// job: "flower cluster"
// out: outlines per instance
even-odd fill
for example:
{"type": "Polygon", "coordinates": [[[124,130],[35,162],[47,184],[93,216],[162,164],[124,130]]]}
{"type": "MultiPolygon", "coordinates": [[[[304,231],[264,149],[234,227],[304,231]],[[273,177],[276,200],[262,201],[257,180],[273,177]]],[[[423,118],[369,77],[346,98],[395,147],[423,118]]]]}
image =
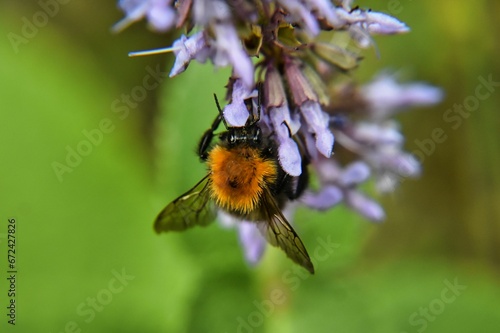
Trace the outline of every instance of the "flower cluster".
{"type": "MultiPolygon", "coordinates": [[[[226,123],[232,126],[244,126],[249,116],[245,101],[252,97],[257,104],[257,82],[262,82],[260,91],[263,100],[261,120],[277,142],[280,166],[291,176],[299,176],[303,171],[303,159],[308,159],[319,181],[319,187],[307,191],[298,201],[308,206],[322,210],[328,209],[342,202],[370,220],[381,221],[385,216],[383,209],[359,190],[359,186],[373,176],[379,189],[383,191],[393,190],[401,178],[418,176],[421,166],[413,156],[403,151],[404,138],[392,116],[399,111],[415,105],[431,105],[441,100],[441,90],[424,84],[399,84],[392,75],[382,74],[369,84],[359,87],[355,85],[348,75],[360,62],[359,50],[373,46],[372,34],[388,35],[408,32],[409,28],[403,23],[388,15],[351,6],[351,1],[342,0],[121,0],[118,4],[127,16],[113,27],[118,30],[145,17],[152,29],[159,31],[182,28],[186,32],[166,50],[174,52],[176,59],[169,76],[175,76],[185,71],[192,60],[203,63],[209,60],[217,67],[231,66],[232,74],[228,86],[228,103],[223,110],[226,123]]],[[[265,242],[251,224],[237,223],[248,260],[256,263],[261,257],[265,242]]],[[[227,222],[230,218],[222,216],[227,222]]]]}

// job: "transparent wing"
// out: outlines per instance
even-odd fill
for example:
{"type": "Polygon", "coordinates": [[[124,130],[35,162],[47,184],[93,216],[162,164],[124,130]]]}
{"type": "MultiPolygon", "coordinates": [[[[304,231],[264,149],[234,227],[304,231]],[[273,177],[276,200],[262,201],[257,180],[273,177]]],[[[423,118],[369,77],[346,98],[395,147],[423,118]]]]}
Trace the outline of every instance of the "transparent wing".
{"type": "Polygon", "coordinates": [[[314,274],[314,268],[306,249],[299,237],[283,215],[276,202],[267,188],[264,192],[263,208],[267,221],[259,222],[257,224],[258,229],[271,245],[276,246],[283,250],[289,258],[306,269],[312,274],[314,274]]]}
{"type": "Polygon", "coordinates": [[[215,209],[210,196],[208,188],[208,174],[190,190],[173,201],[162,210],[156,219],[154,226],[156,232],[181,231],[196,225],[206,226],[215,219],[215,209]]]}

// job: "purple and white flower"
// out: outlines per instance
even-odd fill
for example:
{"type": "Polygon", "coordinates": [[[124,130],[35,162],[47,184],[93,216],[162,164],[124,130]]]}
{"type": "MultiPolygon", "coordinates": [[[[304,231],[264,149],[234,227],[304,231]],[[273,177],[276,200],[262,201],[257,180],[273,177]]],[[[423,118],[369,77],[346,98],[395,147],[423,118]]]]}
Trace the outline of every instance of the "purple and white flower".
{"type": "MultiPolygon", "coordinates": [[[[360,49],[374,45],[372,35],[391,35],[409,32],[406,24],[387,14],[353,7],[351,0],[278,0],[256,1],[217,0],[122,0],[118,4],[126,16],[113,27],[116,32],[139,20],[146,19],[152,29],[161,32],[181,28],[188,33],[179,37],[168,50],[174,52],[176,59],[169,76],[180,75],[193,60],[203,63],[209,60],[217,67],[231,66],[233,72],[228,84],[229,100],[223,111],[225,122],[231,126],[244,126],[249,116],[246,102],[250,99],[255,107],[262,100],[260,120],[278,147],[279,162],[284,171],[292,176],[299,176],[304,170],[304,161],[308,161],[319,182],[317,189],[309,189],[296,201],[314,209],[326,210],[343,203],[369,220],[378,222],[384,220],[385,214],[381,206],[360,190],[360,185],[374,178],[377,189],[383,192],[393,191],[403,179],[419,176],[421,168],[416,158],[404,151],[404,136],[393,116],[409,107],[434,105],[442,99],[442,90],[424,83],[398,83],[394,75],[382,74],[369,83],[359,87],[345,74],[357,67],[361,61],[360,49]],[[319,35],[333,35],[342,32],[351,39],[340,44],[317,39],[319,35]],[[337,152],[350,151],[349,158],[338,156],[337,152]]],[[[260,260],[266,244],[254,224],[243,221],[238,222],[221,212],[218,217],[221,222],[238,228],[246,259],[253,264],[260,260]]]]}

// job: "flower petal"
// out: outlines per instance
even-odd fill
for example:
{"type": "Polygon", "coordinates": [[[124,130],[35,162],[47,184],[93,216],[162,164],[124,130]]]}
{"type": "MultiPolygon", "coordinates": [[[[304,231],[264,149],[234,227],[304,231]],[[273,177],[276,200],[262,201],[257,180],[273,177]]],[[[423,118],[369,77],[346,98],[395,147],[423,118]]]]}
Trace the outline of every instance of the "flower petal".
{"type": "Polygon", "coordinates": [[[244,103],[237,101],[233,101],[233,102],[225,106],[223,114],[226,121],[228,125],[236,127],[244,127],[249,116],[249,113],[244,103]]]}
{"type": "Polygon", "coordinates": [[[402,135],[395,127],[390,125],[389,123],[387,127],[377,123],[360,122],[354,126],[352,135],[356,140],[361,142],[365,144],[374,145],[401,145],[405,139],[402,135]]]}
{"type": "Polygon", "coordinates": [[[238,35],[233,25],[228,23],[220,23],[214,25],[214,30],[216,38],[216,54],[213,60],[217,66],[224,66],[229,62],[233,67],[234,72],[237,77],[241,78],[246,87],[249,89],[253,88],[254,84],[254,69],[253,64],[246,52],[244,50],[238,35]]]}
{"type": "Polygon", "coordinates": [[[300,109],[303,116],[308,125],[310,130],[315,133],[316,139],[316,147],[321,154],[326,157],[330,157],[332,153],[334,140],[333,134],[331,132],[328,127],[329,125],[329,118],[327,114],[322,111],[320,106],[318,103],[311,101],[307,101],[302,105],[300,109]]]}
{"type": "Polygon", "coordinates": [[[184,35],[174,42],[172,47],[176,56],[175,62],[170,72],[169,77],[175,76],[185,71],[191,60],[195,59],[201,63],[205,62],[207,58],[211,51],[203,33],[201,31],[197,33],[189,37],[189,38],[184,35]]]}
{"type": "Polygon", "coordinates": [[[232,88],[232,94],[231,103],[225,106],[223,111],[224,117],[226,121],[230,126],[241,127],[245,125],[247,120],[249,116],[249,113],[244,101],[249,98],[256,97],[258,94],[256,90],[249,90],[243,82],[242,80],[238,79],[234,81],[232,88]]]}
{"type": "Polygon", "coordinates": [[[311,12],[299,1],[295,0],[277,0],[290,14],[293,18],[305,31],[309,36],[314,37],[320,32],[320,28],[318,22],[311,12]]]}
{"type": "Polygon", "coordinates": [[[112,32],[119,32],[123,30],[129,26],[133,23],[143,18],[146,14],[148,10],[149,4],[149,0],[119,0],[118,5],[125,13],[125,17],[116,23],[112,28],[112,32]]]}
{"type": "Polygon", "coordinates": [[[266,246],[266,240],[262,236],[256,226],[257,225],[253,222],[242,221],[238,223],[238,227],[239,239],[244,251],[244,255],[246,260],[252,265],[256,265],[261,259],[264,253],[266,246]]]}
{"type": "Polygon", "coordinates": [[[361,214],[367,218],[375,222],[382,222],[385,218],[385,213],[382,207],[376,202],[368,198],[359,192],[352,190],[346,192],[345,196],[345,200],[348,205],[361,214]]]}
{"type": "Polygon", "coordinates": [[[392,75],[382,74],[377,77],[373,81],[362,88],[362,94],[370,106],[373,112],[373,116],[377,118],[384,118],[393,114],[398,109],[415,106],[423,106],[436,104],[441,101],[443,97],[443,93],[441,89],[422,83],[399,84],[392,75]]]}
{"type": "Polygon", "coordinates": [[[269,109],[270,107],[276,108],[284,106],[287,104],[287,99],[280,74],[278,72],[274,67],[270,66],[269,67],[266,72],[264,83],[265,106],[269,109]]]}
{"type": "Polygon", "coordinates": [[[327,22],[334,26],[339,26],[342,24],[341,20],[336,15],[335,8],[329,0],[304,0],[305,4],[306,2],[310,8],[316,10],[318,14],[325,18],[326,18],[327,22]]]}
{"type": "Polygon", "coordinates": [[[192,12],[195,23],[200,26],[205,26],[214,21],[222,21],[227,20],[231,18],[231,12],[229,7],[225,1],[221,0],[197,0],[193,2],[192,12]]]}
{"type": "Polygon", "coordinates": [[[287,104],[285,104],[280,107],[277,107],[269,109],[270,116],[273,126],[278,133],[279,134],[284,137],[288,137],[296,134],[300,127],[300,121],[292,120],[289,109],[287,104]],[[286,124],[286,126],[281,126],[286,124]]]}
{"type": "Polygon", "coordinates": [[[420,175],[421,169],[421,165],[413,155],[399,151],[384,155],[384,165],[392,171],[404,177],[416,177],[420,175]]]}
{"type": "Polygon", "coordinates": [[[318,101],[317,95],[311,85],[309,81],[302,71],[298,63],[292,61],[288,61],[285,65],[285,72],[287,83],[295,105],[300,106],[309,101],[318,101]]]}
{"type": "Polygon", "coordinates": [[[170,1],[160,0],[156,0],[152,2],[147,14],[147,18],[149,23],[155,30],[163,32],[168,30],[175,25],[176,17],[176,12],[170,5],[170,1]]]}
{"type": "Polygon", "coordinates": [[[299,200],[306,205],[311,208],[316,209],[321,211],[329,209],[336,205],[342,201],[343,197],[342,191],[338,187],[331,185],[327,185],[322,188],[319,192],[306,191],[300,198],[299,200]]]}
{"type": "Polygon", "coordinates": [[[218,209],[220,210],[217,210],[217,221],[223,228],[227,228],[227,229],[236,227],[240,221],[240,220],[222,210],[218,209]]]}
{"type": "Polygon", "coordinates": [[[279,161],[284,171],[293,176],[298,176],[302,173],[301,156],[297,144],[290,136],[295,134],[298,130],[301,123],[295,122],[291,118],[287,103],[283,106],[269,109],[270,118],[279,144],[278,151],[279,161]]]}
{"type": "Polygon", "coordinates": [[[359,184],[365,181],[369,178],[371,173],[369,167],[366,163],[361,161],[357,161],[350,164],[344,169],[339,179],[339,183],[343,186],[347,187],[359,184]]]}
{"type": "MultiPolygon", "coordinates": [[[[296,143],[292,138],[279,136],[278,138],[279,144],[278,152],[279,162],[281,166],[285,172],[292,176],[299,176],[302,172],[301,160],[301,156],[298,147],[296,143]]],[[[284,124],[281,126],[285,126],[284,124]]]]}
{"type": "Polygon", "coordinates": [[[368,30],[370,33],[381,34],[389,34],[404,33],[410,30],[406,25],[406,24],[400,21],[393,17],[383,13],[370,11],[366,13],[366,21],[368,25],[368,30]]]}

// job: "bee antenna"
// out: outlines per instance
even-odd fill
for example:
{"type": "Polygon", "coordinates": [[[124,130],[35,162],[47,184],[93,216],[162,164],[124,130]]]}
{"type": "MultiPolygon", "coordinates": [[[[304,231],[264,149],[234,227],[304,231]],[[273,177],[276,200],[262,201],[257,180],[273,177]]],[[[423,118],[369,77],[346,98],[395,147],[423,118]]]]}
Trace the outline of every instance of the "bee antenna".
{"type": "Polygon", "coordinates": [[[223,110],[221,108],[216,94],[214,92],[214,98],[216,103],[217,109],[218,107],[219,116],[223,123],[226,129],[228,129],[229,128],[224,117],[223,110]]]}
{"type": "Polygon", "coordinates": [[[257,96],[258,101],[257,114],[257,118],[255,122],[257,122],[260,120],[261,114],[262,96],[262,82],[260,82],[257,84],[258,98],[257,96]]]}

